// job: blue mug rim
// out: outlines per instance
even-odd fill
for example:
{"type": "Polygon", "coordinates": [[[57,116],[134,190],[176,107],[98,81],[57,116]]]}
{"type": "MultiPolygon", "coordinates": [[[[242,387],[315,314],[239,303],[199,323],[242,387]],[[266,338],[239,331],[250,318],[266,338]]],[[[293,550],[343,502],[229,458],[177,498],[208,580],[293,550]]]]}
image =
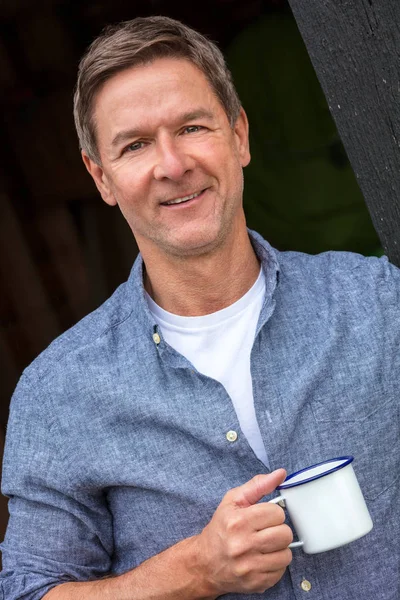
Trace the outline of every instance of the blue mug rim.
{"type": "Polygon", "coordinates": [[[316,480],[341,469],[353,462],[354,458],[353,456],[342,456],[340,457],[334,458],[323,461],[307,467],[293,473],[287,476],[283,483],[276,488],[278,490],[282,490],[303,485],[306,483],[316,480]],[[319,466],[338,461],[343,461],[342,463],[323,472],[298,482],[290,483],[291,479],[300,474],[319,466]]]}

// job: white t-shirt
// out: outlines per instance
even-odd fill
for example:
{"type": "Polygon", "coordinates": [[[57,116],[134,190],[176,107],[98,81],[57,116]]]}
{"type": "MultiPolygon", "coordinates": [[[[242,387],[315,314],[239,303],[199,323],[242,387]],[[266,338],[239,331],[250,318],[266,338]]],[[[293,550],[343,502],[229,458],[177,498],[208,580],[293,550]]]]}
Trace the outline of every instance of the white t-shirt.
{"type": "Polygon", "coordinates": [[[199,372],[218,381],[224,386],[232,401],[242,430],[257,457],[266,465],[267,460],[266,451],[261,436],[255,413],[250,365],[250,355],[254,340],[258,320],[265,294],[265,278],[261,268],[257,280],[248,292],[233,304],[217,312],[202,316],[186,317],[169,313],[156,304],[147,293],[147,298],[150,310],[161,331],[166,342],[190,361],[199,372]]]}

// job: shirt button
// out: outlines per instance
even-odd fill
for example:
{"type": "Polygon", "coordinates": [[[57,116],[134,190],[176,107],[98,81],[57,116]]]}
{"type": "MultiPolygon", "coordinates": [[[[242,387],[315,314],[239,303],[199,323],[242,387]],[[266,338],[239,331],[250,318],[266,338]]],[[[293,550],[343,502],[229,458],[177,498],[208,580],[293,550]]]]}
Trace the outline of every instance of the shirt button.
{"type": "Polygon", "coordinates": [[[300,585],[301,585],[302,590],[307,592],[311,590],[312,586],[309,580],[303,579],[300,585]]]}
{"type": "Polygon", "coordinates": [[[236,441],[238,436],[237,432],[231,430],[229,431],[228,431],[226,435],[226,439],[230,442],[234,442],[236,441]]]}
{"type": "Polygon", "coordinates": [[[158,333],[154,333],[152,337],[153,337],[153,339],[154,343],[158,345],[160,343],[161,339],[159,334],[158,333]]]}

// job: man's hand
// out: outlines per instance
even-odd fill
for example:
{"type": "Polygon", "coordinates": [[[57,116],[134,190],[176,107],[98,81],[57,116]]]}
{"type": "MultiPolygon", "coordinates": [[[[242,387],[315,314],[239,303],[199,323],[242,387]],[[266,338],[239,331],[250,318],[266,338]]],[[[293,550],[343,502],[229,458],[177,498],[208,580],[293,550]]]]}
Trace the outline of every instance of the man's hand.
{"type": "Polygon", "coordinates": [[[244,593],[263,592],[274,585],[281,579],[292,556],[288,546],[293,538],[291,530],[284,522],[284,512],[278,505],[258,502],[263,496],[272,492],[284,479],[286,474],[282,468],[268,475],[259,475],[243,485],[228,492],[216,510],[212,519],[200,534],[183,540],[157,555],[150,558],[134,569],[120,576],[91,582],[69,583],[58,585],[45,595],[45,600],[154,600],[213,600],[229,592],[244,593]]]}
{"type": "Polygon", "coordinates": [[[259,475],[243,485],[228,492],[223,499],[210,522],[198,537],[198,555],[203,564],[203,574],[210,584],[210,592],[218,596],[229,592],[244,593],[260,593],[273,586],[280,580],[291,561],[293,555],[288,547],[293,538],[292,530],[284,523],[285,513],[277,504],[257,503],[264,496],[272,492],[285,478],[286,473],[282,468],[268,475],[259,475]]]}

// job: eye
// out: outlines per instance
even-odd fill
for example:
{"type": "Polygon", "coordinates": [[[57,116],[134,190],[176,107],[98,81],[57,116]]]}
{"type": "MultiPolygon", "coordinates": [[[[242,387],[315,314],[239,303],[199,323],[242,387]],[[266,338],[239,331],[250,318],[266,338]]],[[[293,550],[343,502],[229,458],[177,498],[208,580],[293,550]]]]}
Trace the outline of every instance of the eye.
{"type": "Polygon", "coordinates": [[[137,152],[137,151],[142,149],[144,145],[144,142],[138,141],[130,144],[124,148],[123,152],[137,152]]]}
{"type": "Polygon", "coordinates": [[[203,129],[204,129],[204,127],[195,125],[193,125],[185,127],[184,132],[185,133],[195,133],[203,129]]]}

